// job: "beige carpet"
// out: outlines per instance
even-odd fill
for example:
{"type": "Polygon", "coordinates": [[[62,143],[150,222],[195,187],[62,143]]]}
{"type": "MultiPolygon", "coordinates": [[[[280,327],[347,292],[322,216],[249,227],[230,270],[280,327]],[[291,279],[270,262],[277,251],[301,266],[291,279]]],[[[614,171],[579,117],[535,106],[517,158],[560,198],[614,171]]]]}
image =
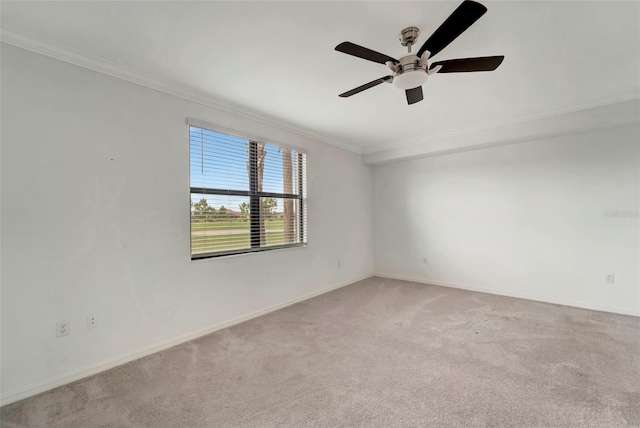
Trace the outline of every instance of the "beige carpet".
{"type": "Polygon", "coordinates": [[[2,427],[276,427],[428,427],[640,427],[640,319],[472,292],[377,278],[372,278],[66,386],[2,408],[2,427]]]}

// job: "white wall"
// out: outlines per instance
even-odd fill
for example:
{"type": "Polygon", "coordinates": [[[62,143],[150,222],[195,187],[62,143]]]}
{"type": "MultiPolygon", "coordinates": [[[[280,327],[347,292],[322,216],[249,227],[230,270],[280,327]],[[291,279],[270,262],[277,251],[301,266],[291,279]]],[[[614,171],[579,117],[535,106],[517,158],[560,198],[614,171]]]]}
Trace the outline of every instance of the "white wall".
{"type": "Polygon", "coordinates": [[[274,305],[371,275],[372,270],[371,168],[362,164],[360,155],[230,114],[7,45],[2,45],[2,358],[2,394],[5,403],[61,383],[149,349],[274,305]],[[308,247],[191,263],[189,252],[189,168],[187,116],[308,149],[308,247]],[[54,324],[63,319],[71,319],[71,336],[56,339],[54,324]],[[91,331],[86,328],[86,314],[98,314],[100,327],[91,331]]]}
{"type": "Polygon", "coordinates": [[[638,124],[518,144],[386,164],[374,168],[374,269],[378,274],[591,308],[640,315],[639,272],[639,160],[640,130],[638,124]],[[628,218],[605,218],[607,210],[632,211],[628,218]],[[615,284],[604,284],[605,273],[615,273],[615,284]]]}

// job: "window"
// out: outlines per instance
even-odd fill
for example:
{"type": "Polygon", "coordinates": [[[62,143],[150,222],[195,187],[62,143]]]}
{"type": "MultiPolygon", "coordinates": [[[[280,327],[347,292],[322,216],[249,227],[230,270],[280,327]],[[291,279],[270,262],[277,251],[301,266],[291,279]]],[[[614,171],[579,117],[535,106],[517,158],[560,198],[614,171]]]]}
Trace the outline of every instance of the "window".
{"type": "Polygon", "coordinates": [[[190,181],[191,203],[191,258],[196,259],[306,245],[306,224],[306,154],[292,149],[234,136],[197,126],[190,119],[190,181]]]}

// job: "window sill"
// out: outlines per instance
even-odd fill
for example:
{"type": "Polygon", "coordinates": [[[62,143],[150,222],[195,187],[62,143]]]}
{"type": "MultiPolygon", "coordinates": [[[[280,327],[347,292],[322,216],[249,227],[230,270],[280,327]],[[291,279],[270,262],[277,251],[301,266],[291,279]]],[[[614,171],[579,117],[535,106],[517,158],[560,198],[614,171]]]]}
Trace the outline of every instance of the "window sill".
{"type": "Polygon", "coordinates": [[[259,254],[266,253],[295,250],[308,247],[306,243],[302,244],[296,244],[282,247],[268,248],[256,250],[251,250],[243,252],[237,253],[204,256],[190,259],[190,263],[199,263],[207,261],[226,259],[236,257],[259,254]]]}

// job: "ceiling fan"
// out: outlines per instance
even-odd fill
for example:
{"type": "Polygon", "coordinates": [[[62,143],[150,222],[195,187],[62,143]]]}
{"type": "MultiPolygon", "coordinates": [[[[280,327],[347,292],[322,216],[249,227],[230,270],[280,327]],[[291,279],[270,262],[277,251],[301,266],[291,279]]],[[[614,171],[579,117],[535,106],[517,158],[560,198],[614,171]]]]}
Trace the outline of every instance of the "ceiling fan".
{"type": "Polygon", "coordinates": [[[429,64],[428,60],[442,50],[465,31],[488,10],[484,5],[470,0],[465,0],[422,45],[416,54],[411,53],[411,48],[419,36],[419,29],[415,27],[408,27],[401,31],[399,38],[402,45],[408,47],[408,54],[398,60],[394,58],[355,44],[350,42],[343,42],[336,46],[335,50],[364,59],[386,65],[394,73],[375,80],[339,95],[341,97],[348,97],[385,82],[392,83],[399,88],[405,90],[407,101],[409,105],[416,103],[423,100],[422,84],[426,82],[428,76],[437,73],[454,73],[463,72],[494,71],[502,62],[505,56],[494,56],[444,60],[429,64]]]}

